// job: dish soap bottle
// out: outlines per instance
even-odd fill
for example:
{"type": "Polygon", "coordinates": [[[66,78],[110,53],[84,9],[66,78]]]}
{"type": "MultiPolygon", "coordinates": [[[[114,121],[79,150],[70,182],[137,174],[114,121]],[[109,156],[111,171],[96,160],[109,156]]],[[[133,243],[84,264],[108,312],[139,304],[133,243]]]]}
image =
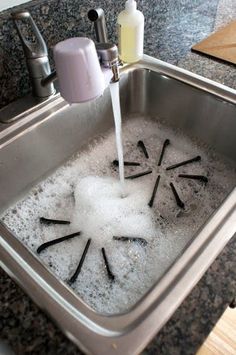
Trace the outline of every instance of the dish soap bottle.
{"type": "Polygon", "coordinates": [[[144,17],[142,13],[137,9],[137,4],[135,0],[127,0],[125,4],[125,9],[118,16],[118,21],[117,19],[118,27],[118,41],[119,55],[121,60],[128,63],[132,63],[138,61],[142,58],[143,54],[144,25],[144,17]]]}

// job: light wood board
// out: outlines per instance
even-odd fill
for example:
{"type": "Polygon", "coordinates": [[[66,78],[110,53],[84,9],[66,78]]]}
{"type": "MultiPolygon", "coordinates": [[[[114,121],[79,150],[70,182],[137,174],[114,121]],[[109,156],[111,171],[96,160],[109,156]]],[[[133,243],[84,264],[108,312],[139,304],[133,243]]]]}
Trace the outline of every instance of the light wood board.
{"type": "Polygon", "coordinates": [[[236,22],[235,20],[222,29],[214,33],[207,38],[192,47],[193,51],[201,52],[220,59],[236,64],[236,22]]]}
{"type": "Polygon", "coordinates": [[[197,355],[236,355],[236,308],[234,309],[227,308],[226,310],[200,349],[197,353],[197,355]]]}

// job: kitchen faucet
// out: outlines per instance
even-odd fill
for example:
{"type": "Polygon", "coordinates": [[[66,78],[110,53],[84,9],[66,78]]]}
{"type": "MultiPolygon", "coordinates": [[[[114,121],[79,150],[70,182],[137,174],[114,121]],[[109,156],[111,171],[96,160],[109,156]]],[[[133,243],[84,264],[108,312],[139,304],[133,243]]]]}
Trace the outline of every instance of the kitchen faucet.
{"type": "Polygon", "coordinates": [[[74,38],[70,38],[56,44],[54,48],[54,58],[57,71],[51,72],[48,56],[47,46],[37,26],[28,11],[24,11],[13,13],[12,16],[25,53],[27,65],[33,89],[33,95],[39,98],[46,99],[55,94],[53,82],[58,78],[61,94],[69,103],[82,102],[93,99],[101,95],[110,80],[114,82],[119,80],[119,69],[118,50],[116,45],[107,42],[106,30],[104,33],[105,23],[104,14],[102,9],[97,9],[99,12],[96,28],[97,38],[106,42],[95,44],[91,39],[80,37],[74,38]],[[24,21],[28,21],[34,36],[34,41],[29,41],[24,34],[21,26],[24,21]]]}

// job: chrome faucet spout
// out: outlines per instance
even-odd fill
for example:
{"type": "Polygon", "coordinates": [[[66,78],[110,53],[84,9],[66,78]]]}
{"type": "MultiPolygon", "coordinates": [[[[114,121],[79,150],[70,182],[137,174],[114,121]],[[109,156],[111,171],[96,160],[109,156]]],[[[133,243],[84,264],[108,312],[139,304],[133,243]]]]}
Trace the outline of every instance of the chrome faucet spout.
{"type": "Polygon", "coordinates": [[[119,61],[117,61],[112,63],[111,62],[111,67],[113,75],[112,80],[111,78],[111,82],[116,82],[120,80],[119,67],[119,61]]]}
{"type": "Polygon", "coordinates": [[[116,45],[109,43],[97,43],[96,46],[97,53],[101,64],[105,67],[107,67],[111,69],[113,74],[113,76],[111,80],[113,82],[119,81],[120,76],[119,73],[119,66],[118,49],[116,45]]]}

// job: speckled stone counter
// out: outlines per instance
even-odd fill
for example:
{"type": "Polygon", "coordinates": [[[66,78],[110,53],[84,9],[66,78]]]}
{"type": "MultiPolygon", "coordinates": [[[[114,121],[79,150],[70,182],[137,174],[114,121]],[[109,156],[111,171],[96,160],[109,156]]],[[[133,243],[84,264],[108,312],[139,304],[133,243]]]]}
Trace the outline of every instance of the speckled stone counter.
{"type": "MultiPolygon", "coordinates": [[[[236,67],[189,51],[191,46],[205,37],[214,30],[236,18],[235,0],[139,0],[139,7],[144,13],[146,19],[145,30],[145,52],[156,57],[227,85],[236,89],[236,67]]],[[[154,354],[177,355],[194,354],[234,296],[236,292],[236,236],[234,236],[223,251],[168,322],[142,353],[146,355],[154,354]]],[[[1,282],[0,287],[1,312],[0,317],[0,338],[6,341],[17,354],[64,354],[69,355],[82,353],[60,332],[58,327],[51,321],[7,275],[4,271],[0,271],[1,282]]],[[[104,8],[107,16],[109,39],[116,40],[114,32],[115,24],[114,20],[121,9],[124,1],[115,2],[107,0],[96,1],[60,0],[53,0],[43,1],[37,0],[25,5],[31,12],[43,34],[50,48],[59,40],[74,35],[83,33],[92,36],[91,24],[87,21],[86,14],[88,9],[98,5],[104,8]]],[[[9,10],[0,15],[0,105],[2,106],[28,92],[30,88],[23,53],[15,31],[9,21],[9,10]]]]}

